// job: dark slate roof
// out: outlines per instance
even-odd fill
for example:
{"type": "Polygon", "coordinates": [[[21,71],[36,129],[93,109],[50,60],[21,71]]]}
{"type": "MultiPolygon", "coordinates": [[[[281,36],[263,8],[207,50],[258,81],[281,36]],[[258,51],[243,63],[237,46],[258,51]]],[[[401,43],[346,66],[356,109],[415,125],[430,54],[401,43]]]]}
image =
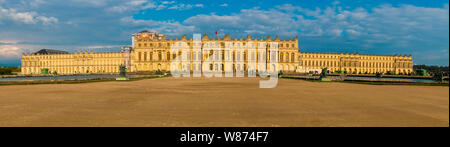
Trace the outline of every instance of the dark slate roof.
{"type": "Polygon", "coordinates": [[[144,30],[139,33],[150,33],[150,31],[146,30],[144,30]]]}
{"type": "Polygon", "coordinates": [[[68,54],[68,52],[64,51],[49,49],[42,49],[38,51],[34,54],[68,54]]]}

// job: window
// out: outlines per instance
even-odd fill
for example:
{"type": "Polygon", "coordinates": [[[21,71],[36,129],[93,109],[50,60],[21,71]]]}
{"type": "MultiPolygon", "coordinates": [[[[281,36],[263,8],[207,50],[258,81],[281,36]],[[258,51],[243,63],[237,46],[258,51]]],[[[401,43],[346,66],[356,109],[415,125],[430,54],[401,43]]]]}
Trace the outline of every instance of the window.
{"type": "Polygon", "coordinates": [[[144,61],[147,61],[147,52],[144,52],[144,61]]]}
{"type": "Polygon", "coordinates": [[[294,62],[295,58],[295,56],[292,52],[291,58],[291,62],[294,62]]]}
{"type": "Polygon", "coordinates": [[[141,52],[138,52],[138,61],[141,61],[141,52]]]}
{"type": "Polygon", "coordinates": [[[244,61],[248,60],[247,59],[247,55],[246,52],[243,52],[244,56],[244,61]]]}
{"type": "Polygon", "coordinates": [[[191,56],[189,50],[187,53],[187,60],[191,61],[190,60],[191,56]]]}
{"type": "Polygon", "coordinates": [[[153,54],[154,53],[150,52],[150,56],[149,60],[153,60],[153,54]]]}
{"type": "Polygon", "coordinates": [[[166,55],[167,60],[171,60],[170,57],[170,52],[167,52],[166,55]]]}
{"type": "Polygon", "coordinates": [[[240,52],[238,50],[237,55],[237,61],[240,61],[240,52]]]}
{"type": "Polygon", "coordinates": [[[162,59],[162,53],[160,52],[158,52],[158,61],[161,61],[162,59]]]}
{"type": "MultiPolygon", "coordinates": [[[[197,60],[196,57],[197,59],[196,52],[193,52],[193,60],[196,61],[197,60]]],[[[194,66],[195,66],[195,65],[194,64],[194,66]]],[[[194,68],[195,70],[195,67],[194,68]]]]}

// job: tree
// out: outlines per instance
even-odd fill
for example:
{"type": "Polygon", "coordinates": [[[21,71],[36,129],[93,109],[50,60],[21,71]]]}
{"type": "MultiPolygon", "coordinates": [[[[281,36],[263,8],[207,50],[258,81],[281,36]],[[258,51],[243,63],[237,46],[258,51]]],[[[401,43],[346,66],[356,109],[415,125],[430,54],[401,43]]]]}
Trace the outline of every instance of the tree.
{"type": "Polygon", "coordinates": [[[14,71],[15,72],[20,72],[20,68],[18,67],[0,67],[0,75],[12,75],[14,71]]]}
{"type": "Polygon", "coordinates": [[[413,67],[414,71],[415,71],[423,69],[429,72],[429,73],[436,74],[440,72],[449,72],[449,66],[442,66],[426,65],[414,65],[413,67]]]}

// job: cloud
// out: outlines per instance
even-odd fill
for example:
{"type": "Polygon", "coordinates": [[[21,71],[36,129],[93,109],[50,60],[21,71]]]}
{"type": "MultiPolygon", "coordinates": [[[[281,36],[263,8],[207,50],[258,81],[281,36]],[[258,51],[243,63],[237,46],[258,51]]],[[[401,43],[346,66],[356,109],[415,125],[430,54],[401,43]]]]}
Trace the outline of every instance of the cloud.
{"type": "Polygon", "coordinates": [[[223,7],[227,7],[229,5],[226,3],[224,3],[219,6],[223,7]]]}
{"type": "Polygon", "coordinates": [[[195,4],[194,6],[196,7],[203,8],[205,6],[202,4],[195,4]]]}
{"type": "Polygon", "coordinates": [[[124,12],[135,11],[151,9],[152,10],[158,10],[158,11],[167,9],[176,10],[188,10],[194,8],[201,8],[205,6],[202,4],[190,4],[178,3],[174,1],[160,1],[162,2],[147,0],[132,0],[134,1],[130,1],[123,3],[119,3],[109,8],[107,8],[107,11],[112,12],[120,12],[120,13],[124,12]]]}
{"type": "Polygon", "coordinates": [[[157,7],[155,4],[155,2],[146,0],[131,0],[133,1],[129,1],[122,3],[118,3],[118,4],[113,6],[109,8],[107,8],[107,11],[114,12],[122,12],[138,10],[145,9],[152,9],[157,7]]]}
{"type": "Polygon", "coordinates": [[[20,48],[12,45],[0,45],[0,57],[5,58],[15,58],[19,57],[20,53],[21,52],[23,52],[19,49],[20,48]]]}
{"type": "Polygon", "coordinates": [[[184,25],[179,22],[167,21],[144,20],[136,20],[131,17],[126,17],[121,19],[121,23],[125,25],[129,25],[135,27],[137,27],[143,29],[147,29],[155,32],[162,33],[166,35],[177,36],[175,35],[188,34],[193,33],[194,27],[192,26],[188,26],[184,25]]]}
{"type": "Polygon", "coordinates": [[[39,20],[45,25],[55,24],[58,23],[58,19],[57,19],[53,17],[38,16],[37,19],[39,20]]]}
{"type": "Polygon", "coordinates": [[[45,25],[48,25],[58,23],[58,19],[54,17],[52,17],[40,16],[38,13],[34,12],[18,12],[17,10],[13,9],[5,9],[0,7],[0,23],[3,18],[3,20],[7,19],[12,20],[15,22],[27,24],[35,24],[39,22],[40,22],[45,25]]]}
{"type": "Polygon", "coordinates": [[[105,6],[109,3],[108,0],[69,0],[69,3],[75,5],[81,6],[96,7],[100,7],[105,6]]]}
{"type": "Polygon", "coordinates": [[[169,1],[171,2],[167,1],[163,1],[162,4],[174,4],[176,2],[174,1],[169,1]]]}
{"type": "Polygon", "coordinates": [[[307,8],[289,4],[259,8],[251,8],[218,13],[213,9],[202,9],[202,11],[191,11],[181,17],[176,16],[177,11],[199,9],[207,5],[176,1],[136,0],[117,0],[113,1],[101,0],[68,0],[64,2],[57,0],[24,0],[10,1],[0,0],[0,46],[2,46],[2,57],[7,56],[15,57],[26,49],[35,51],[41,48],[50,48],[72,50],[93,47],[107,47],[116,48],[118,44],[131,44],[130,34],[146,29],[171,36],[180,36],[184,34],[201,33],[214,33],[217,29],[222,33],[230,33],[242,35],[249,34],[254,36],[277,35],[284,39],[290,39],[299,35],[301,51],[327,52],[356,51],[361,53],[382,54],[413,54],[415,63],[448,64],[448,56],[443,55],[442,50],[448,54],[449,42],[449,12],[448,4],[438,7],[425,7],[410,5],[384,5],[360,8],[341,7],[345,2],[332,4],[315,8],[307,8]],[[6,46],[9,48],[16,47],[20,50],[14,49],[5,50],[6,46]],[[159,17],[147,17],[156,14],[159,17]],[[25,2],[36,2],[32,5],[25,2]]]}
{"type": "Polygon", "coordinates": [[[193,8],[194,7],[202,8],[204,5],[202,4],[197,4],[193,5],[189,4],[176,4],[178,5],[174,5],[168,8],[168,9],[183,10],[188,10],[193,8]]]}
{"type": "Polygon", "coordinates": [[[262,10],[256,8],[252,9],[244,9],[240,11],[240,13],[229,15],[218,15],[214,14],[206,15],[197,15],[186,19],[183,23],[190,26],[195,26],[195,32],[209,32],[213,31],[217,29],[222,29],[226,32],[233,32],[238,31],[257,34],[261,35],[266,34],[276,34],[286,36],[294,36],[298,34],[294,31],[299,26],[295,24],[295,20],[291,18],[291,15],[275,10],[262,10]]]}
{"type": "Polygon", "coordinates": [[[436,50],[448,50],[449,29],[449,10],[447,5],[441,8],[433,8],[421,7],[410,5],[402,5],[395,7],[388,5],[383,5],[369,9],[362,8],[344,9],[337,2],[332,6],[321,9],[308,9],[296,6],[289,5],[279,6],[272,9],[265,10],[258,8],[244,9],[239,12],[228,15],[205,14],[201,14],[190,17],[180,23],[176,23],[176,27],[185,31],[174,31],[177,32],[188,32],[192,29],[193,31],[202,33],[213,32],[219,28],[224,33],[237,33],[237,31],[254,35],[279,35],[286,38],[291,38],[295,36],[299,36],[302,43],[303,50],[310,51],[340,52],[344,48],[362,53],[371,54],[413,54],[415,61],[422,62],[430,62],[429,59],[436,59],[436,62],[449,57],[436,54],[431,57],[441,57],[439,58],[431,58],[419,53],[422,50],[428,50],[432,48],[436,50]]]}

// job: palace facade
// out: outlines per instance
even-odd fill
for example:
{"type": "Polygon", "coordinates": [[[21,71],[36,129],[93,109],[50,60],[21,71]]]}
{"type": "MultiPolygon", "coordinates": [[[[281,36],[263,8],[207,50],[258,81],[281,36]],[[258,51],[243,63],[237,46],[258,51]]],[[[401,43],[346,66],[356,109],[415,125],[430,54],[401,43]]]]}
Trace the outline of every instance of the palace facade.
{"type": "Polygon", "coordinates": [[[28,75],[33,74],[41,74],[42,69],[45,69],[52,73],[65,74],[92,74],[119,73],[119,65],[126,65],[128,72],[153,72],[158,70],[165,71],[170,71],[173,61],[181,61],[176,66],[179,70],[190,71],[210,70],[211,71],[229,71],[270,70],[268,71],[280,70],[284,72],[321,72],[321,69],[327,67],[331,73],[339,71],[355,74],[370,74],[379,73],[408,74],[413,72],[412,68],[413,64],[411,55],[395,55],[391,56],[379,55],[366,55],[355,53],[315,53],[299,52],[298,37],[286,40],[282,40],[278,37],[272,38],[269,36],[265,38],[253,38],[249,35],[245,38],[231,38],[228,34],[223,37],[216,38],[204,35],[199,39],[189,38],[185,35],[180,38],[167,39],[165,35],[147,31],[143,31],[132,35],[132,47],[122,47],[121,52],[98,52],[86,51],[71,53],[55,50],[47,49],[43,49],[35,53],[26,53],[22,54],[22,74],[28,75]],[[212,46],[208,52],[203,52],[201,48],[212,46]],[[179,49],[178,52],[171,52],[171,49],[179,49]],[[277,48],[274,55],[272,49],[277,48]],[[278,46],[274,47],[274,42],[278,46]],[[215,59],[211,61],[208,59],[215,59]]]}

